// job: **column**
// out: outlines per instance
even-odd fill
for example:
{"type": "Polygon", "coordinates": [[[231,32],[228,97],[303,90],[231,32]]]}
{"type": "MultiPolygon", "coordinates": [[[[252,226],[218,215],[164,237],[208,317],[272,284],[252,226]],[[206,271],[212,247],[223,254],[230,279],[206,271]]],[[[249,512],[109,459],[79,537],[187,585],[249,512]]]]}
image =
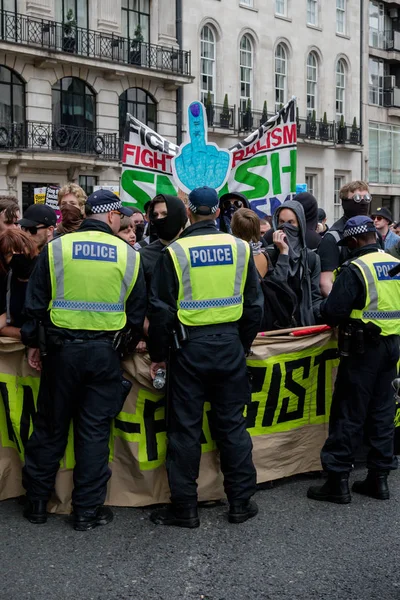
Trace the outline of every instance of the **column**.
{"type": "Polygon", "coordinates": [[[169,46],[177,44],[176,37],[176,17],[175,0],[160,0],[158,8],[158,43],[161,45],[167,45],[169,46]]]}
{"type": "Polygon", "coordinates": [[[54,0],[26,0],[26,10],[27,14],[44,18],[48,17],[49,18],[54,18],[54,0]]]}
{"type": "Polygon", "coordinates": [[[120,30],[121,18],[121,0],[98,0],[98,28],[104,31],[108,31],[115,32],[120,30]]]}

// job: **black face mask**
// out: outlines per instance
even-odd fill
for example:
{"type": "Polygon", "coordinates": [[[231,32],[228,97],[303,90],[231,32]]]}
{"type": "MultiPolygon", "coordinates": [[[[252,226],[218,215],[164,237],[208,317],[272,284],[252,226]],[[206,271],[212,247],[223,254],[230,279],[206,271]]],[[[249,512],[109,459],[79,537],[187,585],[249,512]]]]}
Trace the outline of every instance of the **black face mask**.
{"type": "Polygon", "coordinates": [[[187,217],[186,208],[183,202],[177,197],[167,195],[163,195],[162,197],[166,204],[167,208],[167,216],[161,219],[152,219],[152,211],[150,214],[151,223],[157,234],[159,239],[169,242],[175,239],[178,235],[181,229],[183,229],[187,221],[187,217]]]}
{"type": "Polygon", "coordinates": [[[35,259],[29,258],[22,254],[14,254],[10,262],[10,268],[12,269],[13,273],[18,279],[25,280],[29,279],[35,264],[35,259]]]}
{"type": "Polygon", "coordinates": [[[369,211],[369,203],[363,202],[357,203],[350,199],[342,199],[342,205],[344,213],[347,218],[351,218],[355,216],[367,216],[369,211]]]}
{"type": "Polygon", "coordinates": [[[143,223],[137,223],[136,226],[135,230],[136,236],[136,241],[138,242],[142,240],[144,234],[145,224],[143,223]]]}

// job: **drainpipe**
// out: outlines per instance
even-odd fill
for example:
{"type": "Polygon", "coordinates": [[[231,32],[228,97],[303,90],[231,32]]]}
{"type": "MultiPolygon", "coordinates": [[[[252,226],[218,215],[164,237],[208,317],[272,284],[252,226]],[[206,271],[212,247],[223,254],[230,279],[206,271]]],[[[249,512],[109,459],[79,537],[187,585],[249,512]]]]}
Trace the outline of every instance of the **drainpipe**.
{"type": "MultiPolygon", "coordinates": [[[[182,144],[182,129],[183,91],[183,87],[179,86],[176,92],[176,114],[177,132],[176,136],[178,145],[182,144]]],[[[176,37],[178,45],[180,50],[182,49],[182,0],[176,0],[176,37]]],[[[181,61],[178,62],[182,65],[181,61]]]]}
{"type": "MultiPolygon", "coordinates": [[[[364,64],[364,0],[360,0],[360,17],[361,21],[360,34],[360,140],[361,146],[363,143],[363,135],[364,127],[368,125],[365,122],[363,108],[364,104],[363,103],[364,92],[363,85],[364,78],[363,74],[364,64]]],[[[364,180],[365,167],[364,162],[364,151],[363,156],[361,168],[361,176],[364,180]]]]}

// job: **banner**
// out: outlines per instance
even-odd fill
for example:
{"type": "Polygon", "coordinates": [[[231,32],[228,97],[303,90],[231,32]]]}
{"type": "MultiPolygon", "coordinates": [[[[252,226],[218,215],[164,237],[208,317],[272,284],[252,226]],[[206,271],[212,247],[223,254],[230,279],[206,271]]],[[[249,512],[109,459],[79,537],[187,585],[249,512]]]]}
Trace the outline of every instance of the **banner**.
{"type": "MultiPolygon", "coordinates": [[[[333,332],[297,338],[287,335],[269,335],[256,338],[248,364],[253,376],[253,391],[251,404],[245,408],[248,429],[253,441],[253,458],[256,466],[258,483],[320,469],[319,452],[327,436],[327,425],[337,361],[336,342],[333,332]]],[[[133,382],[133,386],[121,412],[114,421],[110,442],[110,464],[113,474],[108,487],[107,504],[120,506],[142,506],[169,501],[169,492],[164,463],[166,454],[165,401],[163,394],[156,391],[149,380],[149,357],[137,354],[124,364],[125,375],[133,382]]],[[[22,345],[8,338],[0,338],[0,500],[24,494],[21,484],[21,470],[25,445],[31,432],[40,378],[28,367],[22,345]]],[[[210,500],[224,497],[218,454],[212,434],[212,416],[210,403],[206,403],[204,410],[201,468],[199,482],[199,500],[210,500]]],[[[72,426],[69,443],[57,477],[54,510],[64,512],[69,510],[74,462],[72,426]]]]}
{"type": "MultiPolygon", "coordinates": [[[[297,147],[296,101],[293,99],[273,117],[246,138],[229,149],[232,157],[228,181],[220,191],[220,196],[228,192],[241,192],[250,200],[252,209],[261,217],[272,214],[277,206],[296,193],[297,147]]],[[[122,160],[121,197],[123,204],[128,206],[133,204],[140,209],[157,194],[178,194],[179,183],[173,174],[173,163],[179,155],[183,156],[183,152],[189,153],[188,147],[193,145],[187,142],[180,147],[170,142],[134,117],[128,114],[125,141],[122,160]]],[[[211,155],[211,146],[215,147],[214,154],[218,149],[215,144],[207,143],[207,121],[206,112],[203,107],[201,112],[202,118],[203,144],[198,144],[191,148],[191,156],[186,157],[192,167],[192,155],[204,153],[204,145],[210,154],[209,161],[203,160],[205,166],[216,158],[211,155]]],[[[181,190],[190,191],[190,186],[198,183],[195,176],[202,164],[202,160],[198,160],[193,169],[193,177],[186,181],[182,180],[182,175],[177,177],[182,181],[181,190]]],[[[193,125],[190,116],[188,136],[190,143],[193,131],[198,124],[193,125]]]]}
{"type": "Polygon", "coordinates": [[[46,187],[38,188],[34,188],[34,204],[45,204],[49,206],[56,212],[57,218],[57,224],[61,219],[61,212],[58,206],[58,193],[61,187],[57,185],[52,185],[46,187]]]}

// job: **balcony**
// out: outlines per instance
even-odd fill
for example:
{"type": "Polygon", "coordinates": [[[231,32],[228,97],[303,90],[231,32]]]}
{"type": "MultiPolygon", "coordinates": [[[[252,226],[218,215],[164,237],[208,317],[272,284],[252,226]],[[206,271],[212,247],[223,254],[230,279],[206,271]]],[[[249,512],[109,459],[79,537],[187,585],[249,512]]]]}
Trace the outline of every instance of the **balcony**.
{"type": "Polygon", "coordinates": [[[41,48],[41,49],[121,64],[133,66],[139,68],[185,76],[191,76],[191,52],[133,40],[115,35],[77,27],[71,27],[57,22],[6,11],[0,11],[0,41],[41,48]]]}
{"type": "Polygon", "coordinates": [[[265,115],[262,110],[251,110],[251,111],[239,109],[238,113],[238,117],[239,131],[248,132],[258,128],[270,118],[274,114],[265,115]]]}
{"type": "Polygon", "coordinates": [[[23,123],[0,123],[0,152],[17,151],[22,151],[26,150],[34,152],[63,153],[81,154],[109,161],[120,161],[120,142],[116,133],[102,133],[95,130],[91,131],[84,128],[31,121],[23,123]]]}
{"type": "Polygon", "coordinates": [[[236,128],[236,106],[229,106],[227,110],[225,110],[223,105],[215,104],[206,105],[206,109],[208,125],[208,128],[214,129],[232,130],[230,131],[234,132],[236,128]]]}

